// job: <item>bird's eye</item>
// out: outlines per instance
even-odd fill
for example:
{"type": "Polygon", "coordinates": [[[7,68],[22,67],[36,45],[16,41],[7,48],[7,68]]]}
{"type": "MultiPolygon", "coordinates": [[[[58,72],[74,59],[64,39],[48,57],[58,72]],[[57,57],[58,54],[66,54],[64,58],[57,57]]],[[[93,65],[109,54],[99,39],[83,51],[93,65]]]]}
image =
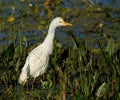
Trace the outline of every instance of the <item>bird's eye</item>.
{"type": "Polygon", "coordinates": [[[58,22],[61,23],[61,21],[58,22]]]}

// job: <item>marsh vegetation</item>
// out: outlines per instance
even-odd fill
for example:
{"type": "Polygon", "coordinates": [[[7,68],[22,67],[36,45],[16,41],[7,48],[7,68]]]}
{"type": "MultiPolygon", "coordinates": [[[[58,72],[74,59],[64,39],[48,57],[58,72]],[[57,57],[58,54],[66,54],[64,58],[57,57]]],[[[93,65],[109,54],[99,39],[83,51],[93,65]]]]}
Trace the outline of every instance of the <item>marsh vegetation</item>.
{"type": "Polygon", "coordinates": [[[17,100],[61,100],[65,99],[70,100],[119,100],[120,98],[120,13],[119,0],[112,0],[107,3],[107,1],[101,2],[96,2],[100,0],[96,0],[82,0],[46,0],[24,0],[16,1],[8,0],[0,1],[0,57],[0,99],[17,100]],[[31,88],[32,82],[32,78],[28,80],[28,83],[24,86],[18,85],[18,78],[21,70],[25,62],[26,57],[30,51],[41,43],[44,39],[47,33],[47,30],[52,19],[57,16],[61,16],[68,22],[72,23],[73,27],[58,28],[56,31],[56,38],[54,42],[54,50],[53,54],[50,58],[50,62],[47,70],[45,74],[37,78],[34,83],[34,89],[31,88]]]}

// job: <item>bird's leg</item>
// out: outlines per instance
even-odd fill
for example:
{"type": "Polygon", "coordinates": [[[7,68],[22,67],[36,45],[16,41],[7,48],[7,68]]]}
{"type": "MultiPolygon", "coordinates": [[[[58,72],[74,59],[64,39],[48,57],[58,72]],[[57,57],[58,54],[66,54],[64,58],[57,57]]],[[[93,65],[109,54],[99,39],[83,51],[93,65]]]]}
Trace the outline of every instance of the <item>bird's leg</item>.
{"type": "Polygon", "coordinates": [[[33,78],[32,85],[32,91],[34,88],[34,84],[35,78],[33,78]]]}
{"type": "Polygon", "coordinates": [[[28,81],[26,82],[27,88],[27,94],[29,92],[28,89],[28,81]]]}

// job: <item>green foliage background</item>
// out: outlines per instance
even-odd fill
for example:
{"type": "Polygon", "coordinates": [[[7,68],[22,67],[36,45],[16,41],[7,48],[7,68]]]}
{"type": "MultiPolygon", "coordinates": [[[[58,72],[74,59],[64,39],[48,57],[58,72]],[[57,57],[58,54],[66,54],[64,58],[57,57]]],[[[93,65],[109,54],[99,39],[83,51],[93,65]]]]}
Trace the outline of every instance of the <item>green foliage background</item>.
{"type": "Polygon", "coordinates": [[[64,4],[64,0],[55,0],[57,1],[49,0],[36,0],[31,2],[26,0],[22,0],[18,2],[13,1],[9,2],[0,2],[1,13],[1,26],[0,31],[2,32],[9,33],[9,38],[8,36],[7,41],[12,41],[7,45],[2,47],[1,51],[0,64],[0,99],[25,100],[66,100],[64,99],[73,100],[119,100],[120,98],[120,23],[119,25],[120,19],[119,17],[114,18],[114,14],[120,15],[119,8],[114,9],[110,7],[105,7],[101,5],[94,5],[93,2],[89,2],[86,0],[76,0],[76,2],[73,0],[69,0],[67,5],[64,4]],[[30,78],[25,86],[18,85],[18,79],[20,71],[23,66],[25,62],[26,57],[31,50],[42,42],[46,36],[50,21],[56,16],[60,16],[75,26],[69,28],[69,27],[58,29],[56,32],[56,38],[54,42],[54,50],[53,54],[50,58],[50,63],[46,73],[35,80],[34,84],[34,88],[32,90],[32,78],[30,78]],[[66,33],[66,37],[62,38],[57,38],[57,32],[60,33],[59,30],[62,30],[62,35],[66,33]],[[9,14],[4,13],[4,9],[11,9],[9,14]],[[37,34],[35,30],[38,30],[43,33],[39,36],[35,35],[37,34]],[[84,30],[79,33],[80,28],[84,30]],[[26,35],[25,31],[26,32],[30,35],[26,35]],[[81,34],[86,36],[81,37],[81,34]],[[18,14],[15,12],[18,11],[18,14]]]}

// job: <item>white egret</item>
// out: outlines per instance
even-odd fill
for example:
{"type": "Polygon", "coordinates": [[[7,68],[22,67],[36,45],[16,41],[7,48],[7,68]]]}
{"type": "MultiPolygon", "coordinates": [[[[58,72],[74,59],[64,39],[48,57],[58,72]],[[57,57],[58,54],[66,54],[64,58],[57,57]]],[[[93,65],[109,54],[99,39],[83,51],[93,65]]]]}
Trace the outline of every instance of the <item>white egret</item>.
{"type": "Polygon", "coordinates": [[[66,22],[60,17],[58,17],[54,19],[53,20],[50,25],[48,31],[48,33],[45,39],[42,44],[41,44],[32,50],[27,57],[26,60],[24,67],[22,69],[19,79],[19,83],[24,85],[27,80],[30,76],[34,78],[34,79],[40,75],[42,75],[46,70],[48,65],[49,57],[52,54],[53,50],[53,42],[55,33],[55,29],[60,26],[72,26],[72,24],[66,22]]]}

